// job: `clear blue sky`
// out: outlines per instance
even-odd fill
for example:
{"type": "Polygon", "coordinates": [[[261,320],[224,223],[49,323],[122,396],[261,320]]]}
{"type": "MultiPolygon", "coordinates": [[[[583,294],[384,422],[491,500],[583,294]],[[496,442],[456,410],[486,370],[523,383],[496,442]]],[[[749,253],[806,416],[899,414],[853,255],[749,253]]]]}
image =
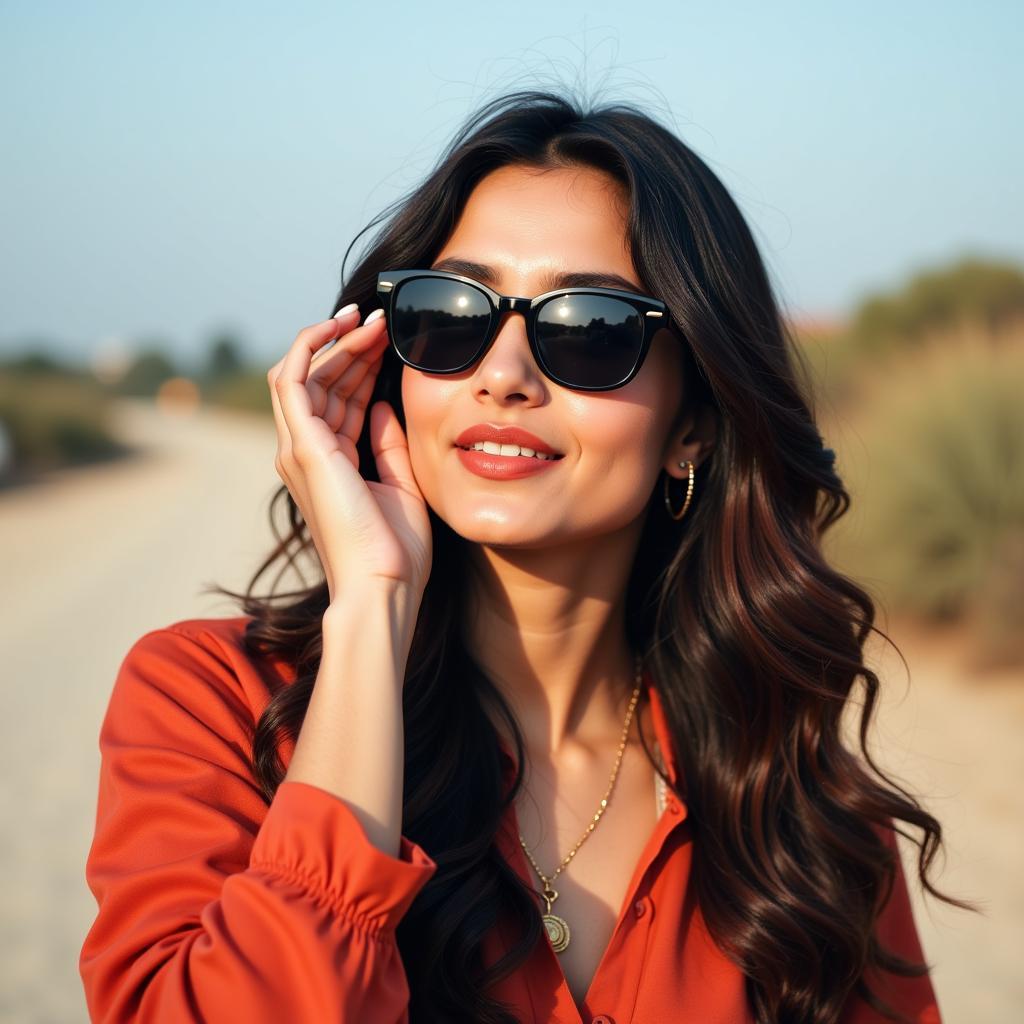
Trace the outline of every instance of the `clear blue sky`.
{"type": "Polygon", "coordinates": [[[721,175],[754,227],[785,310],[792,315],[844,315],[868,290],[895,285],[920,267],[945,263],[967,252],[1024,261],[1024,70],[1024,4],[1017,2],[754,2],[710,4],[680,0],[487,4],[450,0],[440,3],[87,2],[0,1],[0,183],[0,354],[23,349],[23,339],[40,338],[52,351],[83,359],[118,339],[161,338],[187,362],[204,352],[211,333],[229,329],[245,340],[250,357],[271,366],[303,326],[329,316],[345,247],[368,219],[421,178],[465,115],[506,88],[575,83],[608,98],[647,102],[721,175]]]}

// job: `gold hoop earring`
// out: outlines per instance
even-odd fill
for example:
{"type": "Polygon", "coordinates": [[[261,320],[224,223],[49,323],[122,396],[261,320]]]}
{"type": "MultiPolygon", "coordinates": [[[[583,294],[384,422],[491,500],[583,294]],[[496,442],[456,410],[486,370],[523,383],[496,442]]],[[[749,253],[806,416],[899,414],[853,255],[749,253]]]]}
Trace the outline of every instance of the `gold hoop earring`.
{"type": "Polygon", "coordinates": [[[689,506],[692,497],[694,482],[694,466],[691,461],[687,460],[678,462],[679,468],[688,467],[688,480],[686,497],[682,508],[678,514],[674,513],[672,509],[669,493],[670,475],[666,474],[664,485],[664,499],[667,510],[672,519],[677,521],[681,519],[689,506]]]}

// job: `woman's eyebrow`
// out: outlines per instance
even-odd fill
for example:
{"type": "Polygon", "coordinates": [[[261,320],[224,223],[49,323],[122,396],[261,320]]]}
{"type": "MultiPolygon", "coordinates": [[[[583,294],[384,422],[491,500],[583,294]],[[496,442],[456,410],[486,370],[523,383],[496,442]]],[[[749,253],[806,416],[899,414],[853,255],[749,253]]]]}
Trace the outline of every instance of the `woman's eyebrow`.
{"type": "MultiPolygon", "coordinates": [[[[595,272],[551,272],[542,281],[542,291],[552,291],[565,287],[593,287],[617,289],[639,293],[643,293],[643,288],[638,284],[618,274],[593,271],[595,272]]],[[[430,269],[447,271],[476,279],[490,286],[494,287],[498,278],[495,270],[489,265],[458,257],[448,257],[434,264],[430,269]]]]}

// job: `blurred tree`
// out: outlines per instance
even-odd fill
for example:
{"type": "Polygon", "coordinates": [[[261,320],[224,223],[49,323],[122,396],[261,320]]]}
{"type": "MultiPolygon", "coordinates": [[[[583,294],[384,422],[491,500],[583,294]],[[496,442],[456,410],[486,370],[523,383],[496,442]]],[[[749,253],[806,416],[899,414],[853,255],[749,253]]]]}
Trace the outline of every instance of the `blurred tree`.
{"type": "Polygon", "coordinates": [[[53,356],[48,353],[39,351],[31,351],[20,355],[7,358],[3,363],[3,368],[26,374],[44,374],[65,372],[66,366],[53,356]]]}
{"type": "Polygon", "coordinates": [[[236,375],[244,370],[244,362],[240,354],[242,346],[239,340],[235,335],[227,333],[217,335],[211,339],[208,358],[204,371],[204,376],[214,380],[220,380],[236,375]]]}
{"type": "Polygon", "coordinates": [[[117,394],[137,396],[154,396],[162,383],[168,379],[178,375],[177,369],[160,348],[150,345],[136,355],[128,369],[115,388],[117,394]]]}
{"type": "Polygon", "coordinates": [[[206,360],[199,375],[199,384],[200,394],[203,400],[209,402],[221,403],[223,394],[232,388],[238,380],[246,374],[246,366],[241,355],[244,345],[235,334],[226,331],[214,335],[210,340],[206,360]]]}
{"type": "Polygon", "coordinates": [[[879,353],[884,350],[922,341],[926,335],[958,323],[970,323],[994,333],[1024,320],[1024,270],[1018,265],[975,257],[965,257],[948,268],[925,271],[915,276],[902,288],[894,293],[869,296],[855,312],[851,326],[851,342],[863,352],[879,353]]]}

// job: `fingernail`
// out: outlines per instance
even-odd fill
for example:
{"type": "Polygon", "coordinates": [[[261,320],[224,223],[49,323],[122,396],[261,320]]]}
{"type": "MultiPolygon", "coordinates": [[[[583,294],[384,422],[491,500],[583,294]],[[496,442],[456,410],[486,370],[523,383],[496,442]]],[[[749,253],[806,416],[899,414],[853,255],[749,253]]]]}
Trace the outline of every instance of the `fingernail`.
{"type": "Polygon", "coordinates": [[[338,312],[334,314],[334,319],[340,319],[350,314],[358,309],[358,303],[351,303],[338,310],[338,312]]]}
{"type": "Polygon", "coordinates": [[[378,319],[384,315],[384,311],[383,308],[377,308],[368,315],[364,321],[364,325],[368,324],[378,319]]]}

